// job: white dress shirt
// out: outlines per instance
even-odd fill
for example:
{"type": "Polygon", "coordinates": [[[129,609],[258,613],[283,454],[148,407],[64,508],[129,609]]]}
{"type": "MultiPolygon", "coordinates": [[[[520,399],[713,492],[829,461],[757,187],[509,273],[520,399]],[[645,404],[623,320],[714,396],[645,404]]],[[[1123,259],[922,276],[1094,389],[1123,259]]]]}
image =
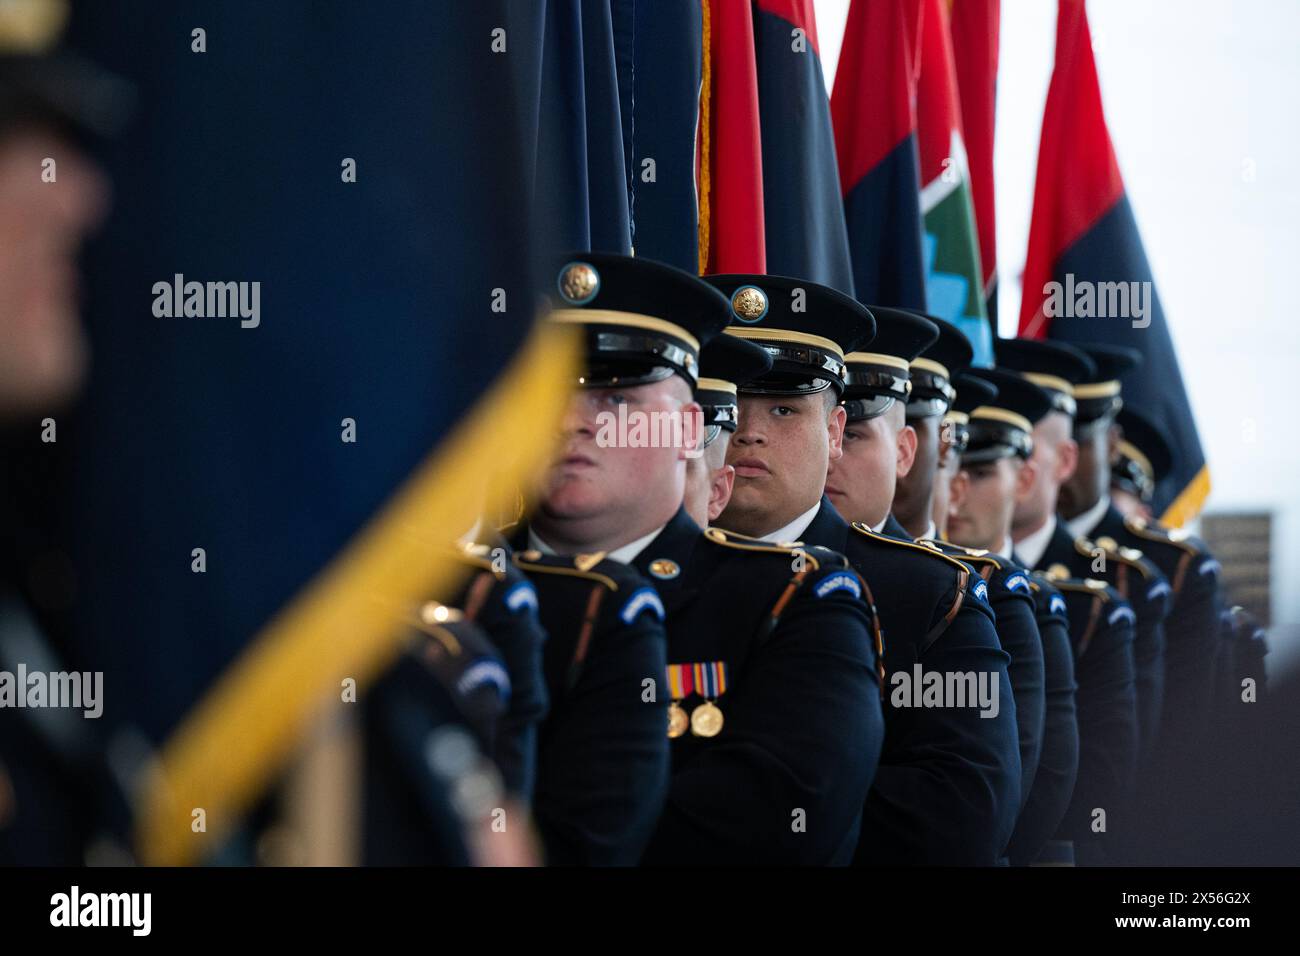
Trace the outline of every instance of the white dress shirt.
{"type": "Polygon", "coordinates": [[[1044,524],[1041,528],[1025,536],[1014,544],[1015,553],[1028,569],[1038,568],[1049,542],[1055,531],[1057,520],[1053,514],[1044,524]]]}
{"type": "Polygon", "coordinates": [[[812,508],[797,517],[790,523],[769,534],[761,536],[758,540],[770,543],[781,543],[798,541],[803,533],[812,522],[821,506],[820,499],[812,508]]]}
{"type": "MultiPolygon", "coordinates": [[[[650,533],[611,551],[606,554],[604,558],[626,564],[631,564],[636,558],[663,530],[666,523],[650,533]]],[[[528,537],[529,547],[548,555],[555,555],[559,553],[547,543],[530,527],[528,531],[528,537]]]]}
{"type": "Polygon", "coordinates": [[[1091,533],[1095,529],[1110,506],[1110,498],[1107,494],[1102,496],[1095,505],[1066,523],[1072,537],[1091,537],[1091,533]]]}

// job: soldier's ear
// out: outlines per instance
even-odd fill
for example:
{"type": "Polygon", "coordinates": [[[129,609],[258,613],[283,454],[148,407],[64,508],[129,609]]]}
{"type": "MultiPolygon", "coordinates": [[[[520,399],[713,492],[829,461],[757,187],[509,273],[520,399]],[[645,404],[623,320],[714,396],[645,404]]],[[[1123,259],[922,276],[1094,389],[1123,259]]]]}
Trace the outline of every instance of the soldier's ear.
{"type": "Polygon", "coordinates": [[[734,485],[735,469],[732,465],[725,465],[714,471],[711,480],[708,507],[708,519],[710,523],[718,518],[725,509],[730,499],[734,485]]]}
{"type": "Polygon", "coordinates": [[[962,468],[956,472],[950,480],[948,511],[950,517],[956,515],[964,502],[969,486],[969,473],[962,468]]]}
{"type": "Polygon", "coordinates": [[[847,415],[845,409],[837,403],[830,411],[827,422],[830,451],[830,460],[837,460],[843,456],[842,443],[847,415]]]}
{"type": "Polygon", "coordinates": [[[1015,502],[1019,504],[1027,498],[1031,491],[1037,478],[1038,466],[1036,461],[1032,458],[1022,461],[1016,476],[1014,495],[1015,502]]]}
{"type": "Polygon", "coordinates": [[[918,436],[912,425],[906,425],[899,431],[897,445],[898,450],[897,469],[897,477],[904,478],[909,474],[914,464],[918,443],[918,436]]]}
{"type": "Polygon", "coordinates": [[[682,446],[678,459],[683,460],[703,454],[703,444],[705,437],[704,418],[702,406],[693,399],[682,404],[679,411],[682,421],[682,446]]]}
{"type": "Polygon", "coordinates": [[[1077,470],[1079,458],[1079,447],[1077,442],[1070,437],[1061,441],[1057,447],[1056,477],[1058,484],[1063,484],[1069,480],[1077,470]]]}

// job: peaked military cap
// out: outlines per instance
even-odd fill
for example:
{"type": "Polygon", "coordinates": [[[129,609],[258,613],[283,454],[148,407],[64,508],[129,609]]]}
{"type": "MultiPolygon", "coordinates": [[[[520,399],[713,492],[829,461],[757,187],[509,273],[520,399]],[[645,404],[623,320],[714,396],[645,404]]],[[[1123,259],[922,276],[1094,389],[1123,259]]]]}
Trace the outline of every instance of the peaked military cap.
{"type": "Polygon", "coordinates": [[[724,296],[692,274],[655,260],[608,253],[577,252],[563,256],[552,272],[550,293],[554,306],[547,320],[582,326],[586,335],[586,366],[578,384],[590,387],[649,384],[679,374],[695,387],[699,378],[700,349],[724,330],[731,314],[724,296]]]}
{"type": "Polygon", "coordinates": [[[910,362],[910,376],[912,388],[906,416],[913,419],[945,415],[952,406],[956,391],[954,383],[958,375],[969,366],[973,358],[973,348],[967,336],[953,324],[931,315],[922,315],[938,330],[938,337],[910,362]]]}
{"type": "Polygon", "coordinates": [[[1047,392],[1052,401],[1052,408],[1073,417],[1077,410],[1075,388],[1078,383],[1091,380],[1097,373],[1096,365],[1087,354],[1065,343],[1021,338],[995,340],[994,351],[998,367],[1017,372],[1047,392]]]}
{"type": "Polygon", "coordinates": [[[950,433],[952,448],[959,454],[964,452],[969,442],[970,434],[969,426],[970,412],[979,407],[991,404],[997,396],[998,390],[996,385],[967,371],[958,374],[955,380],[955,394],[951,408],[945,415],[943,422],[950,433]]]}
{"type": "Polygon", "coordinates": [[[724,334],[716,337],[704,347],[701,358],[701,376],[697,387],[696,398],[703,408],[706,431],[706,446],[715,439],[720,430],[735,432],[738,424],[738,410],[737,391],[739,386],[769,372],[772,367],[772,358],[764,349],[744,339],[724,334]]]}
{"type": "Polygon", "coordinates": [[[703,278],[729,298],[732,323],[726,332],[756,343],[773,357],[771,372],[746,384],[740,391],[750,393],[791,395],[817,393],[832,387],[842,395],[847,380],[846,354],[869,343],[877,331],[872,312],[855,300],[834,289],[810,281],[781,276],[730,274],[707,276],[703,278]]]}
{"type": "Polygon", "coordinates": [[[962,462],[977,463],[1013,456],[1027,458],[1032,450],[1032,426],[1052,409],[1051,399],[1046,391],[1015,372],[999,368],[986,369],[978,368],[970,371],[970,375],[992,383],[997,389],[997,397],[987,404],[976,407],[969,412],[969,439],[962,462]]]}
{"type": "Polygon", "coordinates": [[[1149,502],[1154,493],[1155,487],[1168,473],[1172,466],[1172,455],[1170,442],[1165,432],[1155,423],[1128,406],[1123,406],[1115,419],[1123,434],[1117,450],[1118,457],[1112,468],[1110,483],[1133,494],[1145,502],[1149,502]]]}
{"type": "Polygon", "coordinates": [[[1097,428],[1109,425],[1122,406],[1120,379],[1127,373],[1141,365],[1143,357],[1136,349],[1104,344],[1082,343],[1078,346],[1093,362],[1096,370],[1093,375],[1075,386],[1075,395],[1078,407],[1075,426],[1076,438],[1091,434],[1097,428]]]}
{"type": "Polygon", "coordinates": [[[874,306],[870,310],[876,324],[876,334],[869,346],[870,351],[852,351],[847,354],[848,378],[843,402],[849,421],[859,421],[878,417],[898,402],[906,403],[911,393],[910,363],[939,337],[939,330],[933,323],[917,314],[899,309],[874,306]]]}

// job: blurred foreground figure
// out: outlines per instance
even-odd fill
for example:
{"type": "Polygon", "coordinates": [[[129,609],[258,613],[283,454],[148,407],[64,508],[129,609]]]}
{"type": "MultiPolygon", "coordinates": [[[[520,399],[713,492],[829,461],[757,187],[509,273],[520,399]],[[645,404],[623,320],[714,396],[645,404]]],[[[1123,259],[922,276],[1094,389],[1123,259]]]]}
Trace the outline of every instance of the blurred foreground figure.
{"type": "Polygon", "coordinates": [[[109,205],[107,180],[77,145],[86,135],[111,132],[119,122],[127,101],[123,84],[72,55],[47,52],[56,39],[66,15],[65,3],[8,4],[0,16],[0,418],[43,412],[70,398],[78,389],[86,364],[86,347],[78,311],[77,253],[83,240],[101,221],[109,205]]]}
{"type": "MultiPolygon", "coordinates": [[[[108,205],[108,182],[79,146],[86,138],[115,131],[128,109],[130,94],[124,82],[71,55],[52,51],[68,14],[66,2],[7,3],[0,10],[0,426],[24,428],[33,443],[41,420],[64,406],[78,392],[88,360],[79,312],[77,256],[82,242],[102,220],[108,205]]],[[[96,725],[78,711],[57,708],[15,709],[9,700],[0,719],[0,863],[81,863],[83,847],[99,815],[86,796],[107,791],[100,779],[102,751],[96,725]]],[[[39,627],[24,593],[23,563],[12,544],[16,504],[6,495],[0,511],[0,671],[13,675],[30,671],[59,672],[66,667],[39,627]]],[[[21,696],[28,688],[15,684],[11,689],[21,696]]]]}

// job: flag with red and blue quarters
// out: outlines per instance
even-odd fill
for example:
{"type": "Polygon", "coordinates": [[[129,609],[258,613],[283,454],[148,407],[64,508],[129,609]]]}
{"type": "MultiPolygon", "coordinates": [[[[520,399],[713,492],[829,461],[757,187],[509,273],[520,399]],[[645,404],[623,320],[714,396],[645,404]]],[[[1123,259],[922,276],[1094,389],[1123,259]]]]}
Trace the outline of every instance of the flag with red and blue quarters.
{"type": "Polygon", "coordinates": [[[1175,466],[1156,489],[1154,508],[1164,522],[1178,526],[1197,515],[1209,492],[1210,478],[1167,321],[1154,290],[1153,279],[1106,124],[1084,0],[1059,0],[1055,62],[1044,113],[1019,325],[1021,336],[1077,342],[1102,342],[1135,348],[1145,356],[1142,367],[1124,380],[1124,399],[1166,430],[1171,439],[1175,466]],[[1130,315],[1095,316],[1098,291],[1119,289],[1102,283],[1127,283],[1130,315]],[[1059,294],[1063,287],[1089,293],[1091,308],[1075,308],[1059,294]],[[1145,315],[1135,315],[1133,290],[1146,298],[1145,315]]]}
{"type": "Polygon", "coordinates": [[[856,295],[862,302],[924,310],[928,307],[919,184],[916,107],[916,73],[919,61],[919,0],[852,0],[831,99],[839,175],[856,295]]]}
{"type": "Polygon", "coordinates": [[[992,333],[988,323],[984,295],[984,274],[981,266],[971,189],[970,169],[965,144],[946,0],[922,0],[920,22],[920,66],[917,85],[917,120],[922,212],[924,219],[928,312],[954,324],[971,340],[976,365],[992,365],[992,333]]]}
{"type": "Polygon", "coordinates": [[[1000,0],[948,0],[950,11],[950,29],[969,167],[984,284],[984,292],[990,327],[997,333],[997,281],[994,158],[995,109],[1000,33],[1000,0]]]}
{"type": "Polygon", "coordinates": [[[753,21],[761,125],[767,272],[809,279],[853,295],[854,285],[847,230],[837,175],[835,138],[820,56],[812,0],[754,0],[753,21]]]}

